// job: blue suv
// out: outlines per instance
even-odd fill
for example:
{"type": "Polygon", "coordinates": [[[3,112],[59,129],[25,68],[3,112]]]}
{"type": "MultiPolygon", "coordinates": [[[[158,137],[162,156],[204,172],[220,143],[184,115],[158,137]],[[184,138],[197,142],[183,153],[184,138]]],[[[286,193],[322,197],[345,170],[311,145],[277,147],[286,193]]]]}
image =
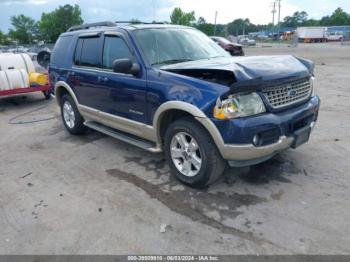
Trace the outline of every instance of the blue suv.
{"type": "Polygon", "coordinates": [[[73,27],[59,37],[50,58],[49,75],[51,85],[61,112],[64,125],[69,132],[75,135],[84,133],[87,127],[101,132],[152,152],[164,152],[172,173],[182,182],[193,187],[204,187],[212,183],[222,174],[227,162],[231,166],[242,166],[253,165],[266,160],[287,149],[296,147],[307,142],[317,119],[320,101],[314,94],[314,64],[308,60],[288,55],[276,56],[232,57],[212,40],[198,30],[188,27],[173,25],[152,24],[118,25],[112,22],[102,22],[73,27]]]}

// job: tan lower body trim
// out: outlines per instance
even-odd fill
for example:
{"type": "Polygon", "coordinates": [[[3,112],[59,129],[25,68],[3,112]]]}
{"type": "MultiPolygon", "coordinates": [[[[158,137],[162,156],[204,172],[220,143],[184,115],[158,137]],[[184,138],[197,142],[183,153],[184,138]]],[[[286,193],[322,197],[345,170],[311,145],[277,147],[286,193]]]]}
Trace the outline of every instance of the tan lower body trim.
{"type": "Polygon", "coordinates": [[[139,137],[153,142],[157,143],[157,133],[153,127],[139,122],[120,117],[91,108],[83,105],[79,105],[78,107],[81,114],[86,120],[91,120],[96,121],[105,125],[119,130],[139,137]]]}

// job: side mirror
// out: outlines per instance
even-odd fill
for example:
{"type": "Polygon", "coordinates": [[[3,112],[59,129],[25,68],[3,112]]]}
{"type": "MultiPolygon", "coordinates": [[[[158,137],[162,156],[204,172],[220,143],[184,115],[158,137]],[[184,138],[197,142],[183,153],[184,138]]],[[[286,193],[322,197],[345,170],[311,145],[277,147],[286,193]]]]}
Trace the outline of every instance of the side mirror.
{"type": "Polygon", "coordinates": [[[129,74],[136,75],[139,73],[140,69],[140,67],[138,63],[134,63],[128,58],[125,58],[121,59],[117,59],[113,61],[112,68],[114,72],[119,73],[129,74]]]}

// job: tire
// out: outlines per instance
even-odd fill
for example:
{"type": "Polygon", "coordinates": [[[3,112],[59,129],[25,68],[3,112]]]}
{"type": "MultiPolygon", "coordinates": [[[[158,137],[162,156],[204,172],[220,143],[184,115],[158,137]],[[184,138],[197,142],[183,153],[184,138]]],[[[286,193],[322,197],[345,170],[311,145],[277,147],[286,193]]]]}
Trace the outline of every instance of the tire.
{"type": "Polygon", "coordinates": [[[46,100],[50,100],[51,99],[51,95],[50,91],[43,91],[43,93],[45,97],[46,100]]]}
{"type": "Polygon", "coordinates": [[[232,51],[230,51],[230,55],[233,56],[244,56],[244,53],[243,48],[242,50],[232,51]]]}
{"type": "Polygon", "coordinates": [[[80,114],[74,101],[71,96],[70,96],[66,94],[62,96],[61,103],[61,114],[63,123],[68,132],[74,135],[78,135],[83,134],[86,130],[87,129],[84,125],[84,120],[82,116],[80,114]]]}
{"type": "Polygon", "coordinates": [[[226,162],[220,154],[214,142],[209,134],[202,125],[192,118],[185,117],[172,123],[168,128],[165,134],[165,141],[164,146],[165,156],[170,168],[171,173],[179,180],[190,187],[201,188],[205,187],[215,182],[222,174],[225,168],[226,162]],[[188,151],[184,153],[186,146],[186,141],[188,151]],[[194,140],[195,144],[191,143],[193,138],[194,140]],[[192,163],[189,166],[188,162],[192,163]]]}

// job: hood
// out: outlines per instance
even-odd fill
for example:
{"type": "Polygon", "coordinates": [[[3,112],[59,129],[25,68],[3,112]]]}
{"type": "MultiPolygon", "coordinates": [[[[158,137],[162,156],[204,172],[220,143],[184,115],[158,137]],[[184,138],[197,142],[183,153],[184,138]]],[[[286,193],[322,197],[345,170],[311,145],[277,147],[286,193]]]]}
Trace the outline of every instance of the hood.
{"type": "Polygon", "coordinates": [[[182,73],[186,74],[186,71],[199,71],[203,72],[208,71],[213,72],[213,71],[233,74],[235,79],[234,82],[244,81],[259,78],[263,80],[271,80],[295,77],[303,77],[312,74],[313,64],[311,61],[304,59],[300,59],[290,55],[285,55],[281,56],[263,56],[241,57],[228,57],[200,60],[174,64],[161,67],[160,69],[176,73],[182,73]]]}
{"type": "Polygon", "coordinates": [[[237,47],[243,47],[243,45],[241,44],[235,43],[231,43],[226,45],[237,47]]]}

